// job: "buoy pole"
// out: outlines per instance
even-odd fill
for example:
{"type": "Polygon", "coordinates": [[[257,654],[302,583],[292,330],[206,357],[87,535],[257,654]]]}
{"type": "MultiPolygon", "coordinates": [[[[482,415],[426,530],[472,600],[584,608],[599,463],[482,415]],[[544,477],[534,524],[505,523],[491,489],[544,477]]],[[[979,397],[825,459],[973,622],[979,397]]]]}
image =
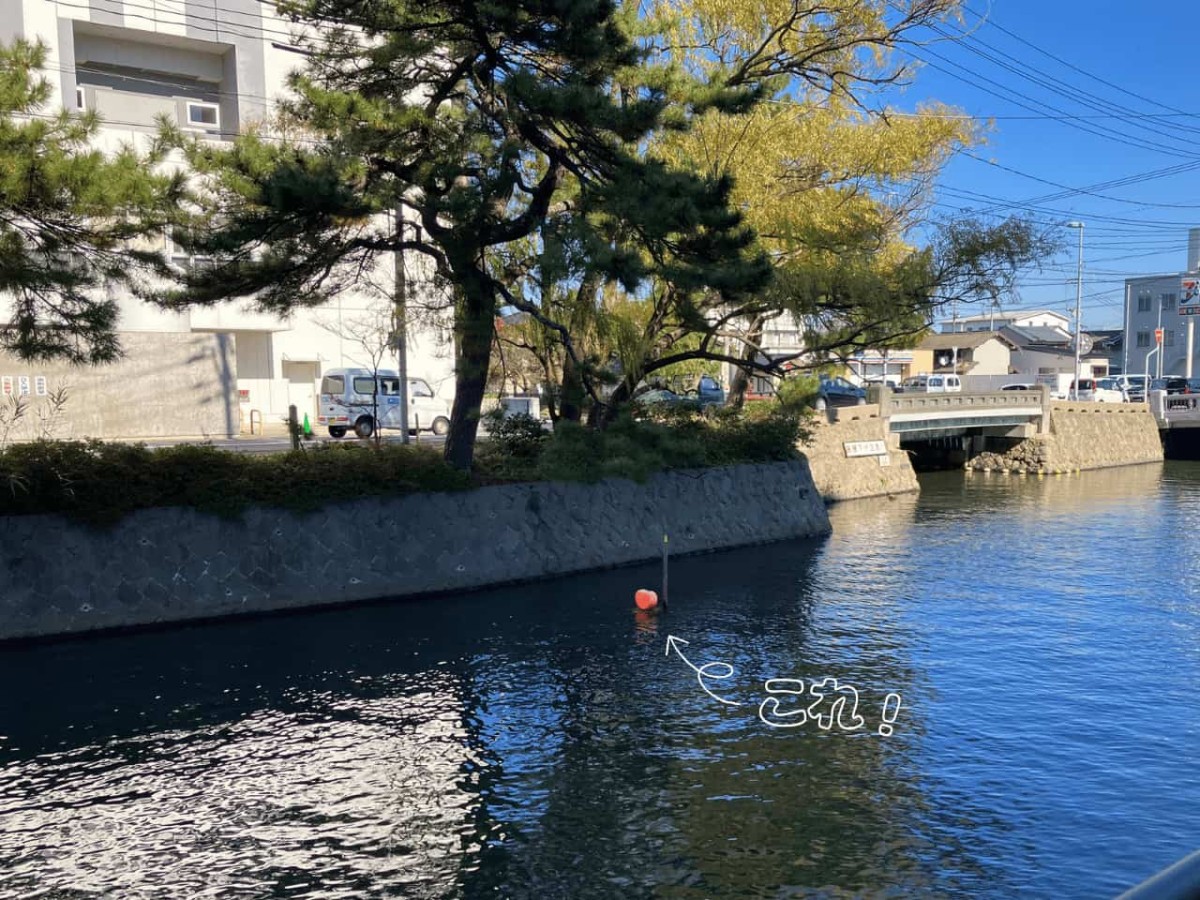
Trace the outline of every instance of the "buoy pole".
{"type": "Polygon", "coordinates": [[[669,540],[665,524],[663,530],[662,555],[662,595],[661,599],[664,610],[668,603],[668,562],[669,540]]]}

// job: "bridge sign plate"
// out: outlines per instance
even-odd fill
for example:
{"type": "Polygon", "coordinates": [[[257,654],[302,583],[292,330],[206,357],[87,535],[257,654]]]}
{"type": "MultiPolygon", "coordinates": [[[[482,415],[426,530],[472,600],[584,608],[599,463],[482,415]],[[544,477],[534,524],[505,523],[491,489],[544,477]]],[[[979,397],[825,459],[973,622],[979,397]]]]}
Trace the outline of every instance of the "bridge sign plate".
{"type": "Polygon", "coordinates": [[[888,452],[885,441],[879,440],[871,441],[844,442],[844,447],[847,458],[888,455],[888,452]]]}

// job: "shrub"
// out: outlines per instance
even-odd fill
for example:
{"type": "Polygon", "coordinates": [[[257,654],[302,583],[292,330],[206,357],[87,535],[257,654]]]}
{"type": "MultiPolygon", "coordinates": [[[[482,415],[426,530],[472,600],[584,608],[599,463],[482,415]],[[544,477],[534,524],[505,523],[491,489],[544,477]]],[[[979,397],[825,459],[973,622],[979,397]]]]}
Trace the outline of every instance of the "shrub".
{"type": "Polygon", "coordinates": [[[189,445],[153,450],[141,445],[108,444],[93,440],[85,442],[38,442],[10,447],[0,452],[0,514],[59,513],[94,523],[113,522],[137,508],[185,506],[224,516],[235,516],[254,504],[309,511],[334,503],[370,496],[470,488],[470,477],[448,466],[435,450],[386,445],[380,449],[350,445],[334,445],[328,450],[256,456],[228,452],[208,445],[189,445]]]}
{"type": "Polygon", "coordinates": [[[676,411],[661,416],[664,421],[638,421],[626,413],[601,431],[562,421],[551,435],[528,415],[497,420],[477,456],[476,479],[447,465],[433,448],[389,444],[379,448],[357,442],[327,444],[321,449],[262,456],[233,453],[208,445],[188,445],[152,450],[143,446],[92,441],[23,443],[0,450],[0,515],[55,513],[98,524],[115,522],[136,508],[183,506],[233,518],[254,504],[304,512],[363,497],[460,490],[486,480],[549,480],[594,481],[614,476],[640,481],[661,470],[796,459],[798,442],[805,433],[805,418],[775,402],[744,413],[725,410],[710,414],[676,411]]]}
{"type": "Polygon", "coordinates": [[[807,435],[806,416],[784,410],[778,403],[770,403],[767,409],[753,415],[731,410],[719,410],[703,413],[678,409],[656,411],[650,419],[639,421],[626,414],[603,430],[588,429],[575,423],[559,422],[551,439],[546,442],[531,475],[540,479],[593,481],[608,477],[622,477],[642,481],[657,471],[754,462],[770,462],[799,458],[797,444],[807,435]]]}
{"type": "Polygon", "coordinates": [[[494,409],[485,415],[482,420],[488,432],[490,442],[497,451],[507,456],[520,459],[532,459],[538,455],[550,434],[543,425],[542,421],[526,413],[521,413],[505,416],[503,409],[494,409]]]}
{"type": "Polygon", "coordinates": [[[594,481],[609,477],[619,477],[642,481],[655,472],[670,468],[689,468],[706,465],[706,455],[697,432],[688,427],[670,426],[651,421],[639,422],[628,416],[623,416],[603,430],[589,429],[573,422],[560,422],[538,461],[537,476],[546,480],[594,481]]]}
{"type": "Polygon", "coordinates": [[[779,403],[785,410],[797,411],[813,407],[818,396],[820,383],[818,377],[810,374],[804,375],[794,375],[785,379],[780,383],[777,393],[779,403]]]}

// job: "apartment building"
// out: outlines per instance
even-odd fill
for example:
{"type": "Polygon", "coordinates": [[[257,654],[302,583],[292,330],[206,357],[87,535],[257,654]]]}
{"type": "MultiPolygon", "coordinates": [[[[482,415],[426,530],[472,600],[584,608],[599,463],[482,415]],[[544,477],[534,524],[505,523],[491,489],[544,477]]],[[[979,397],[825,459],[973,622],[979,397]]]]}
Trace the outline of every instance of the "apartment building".
{"type": "MultiPolygon", "coordinates": [[[[128,297],[120,297],[119,329],[127,359],[91,370],[23,362],[0,354],[0,387],[36,406],[65,384],[69,396],[56,425],[56,437],[218,436],[248,430],[251,419],[278,424],[292,404],[315,419],[315,399],[322,372],[333,367],[370,365],[371,352],[388,329],[394,266],[388,259],[359,291],[285,319],[256,313],[239,303],[169,314],[128,297]]],[[[112,150],[124,143],[146,146],[162,115],[208,140],[225,141],[270,113],[276,101],[286,94],[286,78],[304,59],[295,52],[293,26],[276,17],[273,4],[249,0],[223,0],[218,4],[177,0],[0,0],[0,39],[40,40],[49,48],[46,75],[56,91],[51,106],[95,110],[104,120],[97,146],[112,150]]],[[[449,401],[454,393],[452,335],[446,313],[416,314],[408,332],[408,369],[449,401]]],[[[441,306],[421,259],[404,259],[411,308],[417,309],[441,306]]],[[[178,266],[196,265],[173,244],[164,247],[178,266]]],[[[396,358],[388,354],[380,365],[394,368],[396,358]]]]}
{"type": "Polygon", "coordinates": [[[956,317],[938,322],[941,333],[991,332],[1007,327],[1038,328],[1055,328],[1069,334],[1072,329],[1071,322],[1067,316],[1045,309],[1029,311],[1008,311],[994,310],[987,313],[956,317]]]}
{"type": "MultiPolygon", "coordinates": [[[[1189,347],[1187,337],[1189,322],[1195,322],[1195,316],[1186,313],[1195,311],[1200,299],[1188,295],[1189,281],[1195,284],[1200,270],[1200,228],[1189,229],[1186,270],[1182,272],[1126,278],[1124,346],[1128,359],[1128,372],[1168,375],[1200,375],[1196,365],[1196,346],[1189,347]],[[1160,329],[1162,336],[1161,345],[1155,338],[1160,329]]],[[[1193,338],[1193,344],[1200,343],[1200,339],[1193,338]]]]}

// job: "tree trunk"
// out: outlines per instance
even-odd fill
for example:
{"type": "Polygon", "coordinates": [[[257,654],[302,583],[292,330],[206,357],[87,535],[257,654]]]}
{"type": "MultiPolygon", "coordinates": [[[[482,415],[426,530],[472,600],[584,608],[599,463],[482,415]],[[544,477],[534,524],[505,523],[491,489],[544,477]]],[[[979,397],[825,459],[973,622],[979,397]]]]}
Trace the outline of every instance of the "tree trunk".
{"type": "MultiPolygon", "coordinates": [[[[736,410],[742,409],[750,383],[751,371],[748,367],[738,367],[735,371],[727,398],[727,405],[736,410]]],[[[749,343],[744,345],[741,357],[743,361],[752,361],[759,352],[756,348],[761,344],[764,322],[764,316],[755,316],[751,322],[748,335],[749,343]]]]}
{"type": "Polygon", "coordinates": [[[569,354],[566,354],[564,359],[559,411],[560,418],[568,421],[579,422],[582,416],[585,396],[584,386],[578,370],[569,354]]]}
{"type": "Polygon", "coordinates": [[[589,419],[589,425],[593,427],[603,427],[615,421],[620,412],[628,403],[636,387],[637,381],[632,382],[627,378],[619,383],[608,398],[608,402],[602,410],[597,409],[589,419]]]}
{"type": "Polygon", "coordinates": [[[444,459],[455,468],[468,471],[472,464],[482,401],[485,392],[495,328],[495,306],[493,292],[482,276],[472,266],[465,272],[459,269],[460,295],[455,322],[455,362],[456,392],[444,452],[444,459]]]}

